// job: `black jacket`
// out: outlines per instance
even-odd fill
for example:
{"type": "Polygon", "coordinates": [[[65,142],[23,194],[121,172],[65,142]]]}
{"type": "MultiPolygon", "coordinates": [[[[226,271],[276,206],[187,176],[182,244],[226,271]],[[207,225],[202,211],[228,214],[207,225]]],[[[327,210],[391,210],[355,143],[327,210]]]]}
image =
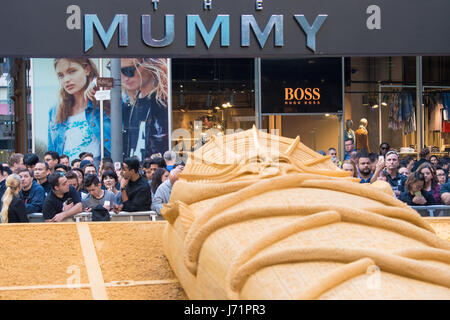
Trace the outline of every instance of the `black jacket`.
{"type": "Polygon", "coordinates": [[[26,211],[26,208],[24,203],[23,200],[17,197],[13,197],[13,198],[8,209],[8,223],[12,223],[29,222],[26,211]]]}
{"type": "Polygon", "coordinates": [[[139,179],[134,182],[130,180],[127,185],[125,189],[128,197],[128,201],[124,202],[122,210],[127,212],[146,211],[151,211],[151,190],[147,180],[140,176],[139,179]]]}
{"type": "MultiPolygon", "coordinates": [[[[399,201],[400,200],[406,203],[411,206],[421,206],[421,204],[416,204],[412,202],[412,200],[415,196],[410,194],[408,191],[403,191],[399,197],[399,201]]],[[[426,200],[427,201],[425,205],[424,203],[425,206],[430,205],[434,205],[435,203],[435,201],[433,196],[431,193],[424,190],[421,190],[421,192],[423,196],[426,200]]]]}

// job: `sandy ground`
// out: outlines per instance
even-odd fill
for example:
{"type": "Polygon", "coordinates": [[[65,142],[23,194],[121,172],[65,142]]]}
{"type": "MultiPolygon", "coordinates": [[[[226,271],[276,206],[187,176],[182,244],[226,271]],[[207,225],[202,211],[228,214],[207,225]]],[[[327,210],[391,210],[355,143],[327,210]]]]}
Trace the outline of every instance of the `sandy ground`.
{"type": "MultiPolygon", "coordinates": [[[[24,299],[29,300],[73,299],[92,299],[91,288],[78,233],[76,223],[48,224],[40,223],[36,224],[14,224],[0,225],[0,300],[24,299]],[[70,288],[66,285],[73,284],[75,280],[83,286],[79,288],[70,288]],[[38,290],[35,286],[40,286],[38,290]]],[[[163,251],[162,235],[166,222],[123,222],[89,223],[89,228],[105,285],[108,298],[116,300],[126,299],[141,300],[165,300],[188,299],[171,269],[163,251]]],[[[450,241],[450,218],[426,218],[439,237],[450,241]]]]}

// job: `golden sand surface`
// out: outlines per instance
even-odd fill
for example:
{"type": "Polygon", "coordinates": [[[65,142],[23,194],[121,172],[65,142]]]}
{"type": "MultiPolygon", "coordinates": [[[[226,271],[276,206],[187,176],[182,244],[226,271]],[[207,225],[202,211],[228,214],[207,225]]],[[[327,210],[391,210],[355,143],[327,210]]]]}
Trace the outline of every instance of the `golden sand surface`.
{"type": "MultiPolygon", "coordinates": [[[[92,289],[93,285],[89,277],[84,254],[80,244],[80,239],[77,229],[77,223],[67,223],[51,224],[38,223],[34,224],[12,224],[0,225],[0,300],[22,299],[26,300],[93,299],[92,289]]],[[[156,300],[173,299],[187,299],[186,295],[172,271],[164,254],[161,239],[166,222],[93,222],[88,225],[106,293],[108,299],[156,300]]]]}

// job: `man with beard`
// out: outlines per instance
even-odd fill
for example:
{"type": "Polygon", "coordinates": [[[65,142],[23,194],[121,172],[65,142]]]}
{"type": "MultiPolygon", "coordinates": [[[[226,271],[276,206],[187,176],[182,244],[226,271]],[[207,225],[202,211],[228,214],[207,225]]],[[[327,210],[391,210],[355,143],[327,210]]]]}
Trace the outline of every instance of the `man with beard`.
{"type": "Polygon", "coordinates": [[[369,156],[364,151],[360,156],[357,163],[358,169],[358,176],[361,180],[360,183],[370,183],[371,177],[372,179],[373,174],[371,171],[371,162],[369,156]]]}

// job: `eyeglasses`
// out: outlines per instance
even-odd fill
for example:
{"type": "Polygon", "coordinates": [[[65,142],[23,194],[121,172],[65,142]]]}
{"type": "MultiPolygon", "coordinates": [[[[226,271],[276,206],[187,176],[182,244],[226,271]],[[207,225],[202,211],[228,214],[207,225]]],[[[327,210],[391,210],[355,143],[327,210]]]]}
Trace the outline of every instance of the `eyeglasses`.
{"type": "Polygon", "coordinates": [[[135,65],[137,66],[133,66],[125,67],[121,68],[121,73],[125,76],[130,78],[135,76],[135,72],[138,66],[139,68],[140,64],[135,65]]]}
{"type": "Polygon", "coordinates": [[[386,147],[381,147],[381,150],[388,150],[390,148],[386,147]]]}

